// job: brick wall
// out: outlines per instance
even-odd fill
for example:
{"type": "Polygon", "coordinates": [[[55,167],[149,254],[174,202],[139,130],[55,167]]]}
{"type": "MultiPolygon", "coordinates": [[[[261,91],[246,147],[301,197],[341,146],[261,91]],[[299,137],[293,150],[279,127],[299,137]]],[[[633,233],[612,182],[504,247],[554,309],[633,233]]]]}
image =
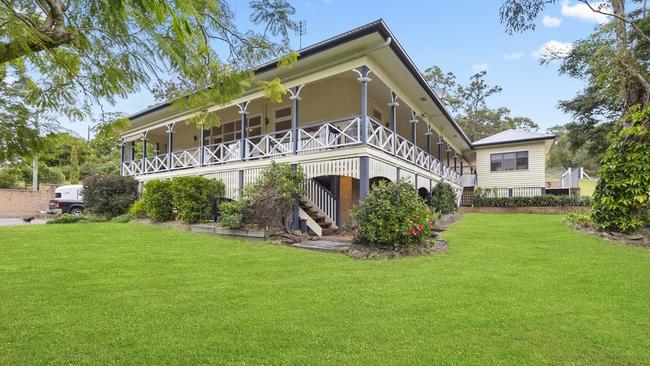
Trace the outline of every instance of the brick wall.
{"type": "Polygon", "coordinates": [[[343,225],[353,223],[349,213],[349,210],[353,207],[358,204],[359,192],[359,180],[357,179],[345,176],[341,176],[339,180],[339,194],[340,216],[340,224],[343,225]]]}
{"type": "Polygon", "coordinates": [[[54,191],[57,186],[41,184],[39,191],[34,192],[30,190],[8,189],[0,189],[0,218],[14,218],[34,216],[39,215],[39,212],[47,210],[49,205],[49,201],[54,198],[54,191]]]}

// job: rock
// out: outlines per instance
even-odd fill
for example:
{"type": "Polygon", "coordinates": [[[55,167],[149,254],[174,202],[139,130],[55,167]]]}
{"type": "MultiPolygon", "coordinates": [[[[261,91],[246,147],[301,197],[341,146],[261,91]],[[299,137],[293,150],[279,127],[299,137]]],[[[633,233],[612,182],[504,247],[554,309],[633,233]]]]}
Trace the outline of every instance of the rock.
{"type": "Polygon", "coordinates": [[[629,240],[635,240],[633,241],[643,240],[644,238],[642,235],[638,234],[631,234],[633,235],[628,235],[627,238],[629,240]]]}

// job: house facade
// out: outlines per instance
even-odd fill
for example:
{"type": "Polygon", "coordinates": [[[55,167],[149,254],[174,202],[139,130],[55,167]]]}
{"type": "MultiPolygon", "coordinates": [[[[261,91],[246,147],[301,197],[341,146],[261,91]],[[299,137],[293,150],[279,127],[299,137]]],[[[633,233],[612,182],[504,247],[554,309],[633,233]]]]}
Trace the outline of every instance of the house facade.
{"type": "Polygon", "coordinates": [[[392,180],[408,179],[423,197],[437,184],[447,182],[456,190],[459,203],[463,189],[463,173],[469,173],[469,155],[472,145],[385,24],[379,20],[301,50],[299,60],[290,68],[277,68],[275,62],[260,66],[255,71],[257,80],[270,80],[279,76],[288,92],[279,104],[264,98],[262,90],[253,88],[229,104],[209,106],[206,111],[219,115],[220,127],[205,128],[187,123],[193,111],[179,112],[166,102],[130,116],[131,127],[121,134],[122,153],[121,174],[132,176],[141,182],[187,175],[198,175],[222,180],[226,187],[226,196],[235,200],[244,185],[255,180],[272,161],[283,164],[300,165],[309,178],[300,201],[300,214],[311,230],[320,235],[329,233],[350,222],[349,209],[367,195],[373,182],[382,179],[392,180]]]}

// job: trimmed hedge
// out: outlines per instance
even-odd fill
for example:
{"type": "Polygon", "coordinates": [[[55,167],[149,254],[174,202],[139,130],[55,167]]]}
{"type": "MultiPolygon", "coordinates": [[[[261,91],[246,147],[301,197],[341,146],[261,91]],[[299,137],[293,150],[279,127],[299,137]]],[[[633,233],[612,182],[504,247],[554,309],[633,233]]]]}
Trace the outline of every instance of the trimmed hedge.
{"type": "MultiPolygon", "coordinates": [[[[174,219],[172,196],[172,185],[170,180],[153,180],[145,183],[142,200],[147,217],[158,222],[163,222],[170,221],[174,219]]],[[[138,207],[140,201],[137,201],[132,208],[134,214],[137,216],[141,207],[138,207]]]]}
{"type": "Polygon", "coordinates": [[[192,224],[196,223],[202,220],[210,219],[215,216],[216,207],[219,199],[224,196],[225,186],[220,180],[210,179],[198,176],[189,176],[185,177],[176,177],[171,180],[171,188],[173,205],[178,209],[177,218],[185,223],[192,224]]]}
{"type": "Polygon", "coordinates": [[[591,202],[591,198],[586,196],[575,196],[571,195],[567,196],[561,196],[549,195],[525,197],[487,197],[478,195],[474,199],[473,205],[476,207],[558,207],[576,206],[581,207],[590,206],[591,202]]]}
{"type": "Polygon", "coordinates": [[[112,175],[96,175],[85,178],[83,186],[83,192],[85,208],[87,211],[110,218],[124,214],[129,208],[138,198],[138,182],[131,177],[112,175]]]}

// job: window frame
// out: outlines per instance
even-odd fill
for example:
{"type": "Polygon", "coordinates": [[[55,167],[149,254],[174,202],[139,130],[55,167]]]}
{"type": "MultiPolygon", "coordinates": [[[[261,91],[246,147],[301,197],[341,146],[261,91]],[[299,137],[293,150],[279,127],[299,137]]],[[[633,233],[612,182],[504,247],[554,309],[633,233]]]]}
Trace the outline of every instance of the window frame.
{"type": "Polygon", "coordinates": [[[530,154],[529,150],[521,150],[517,151],[510,151],[495,153],[491,153],[489,162],[490,168],[491,173],[505,172],[520,171],[525,171],[529,170],[530,160],[530,154]],[[505,169],[506,165],[505,163],[506,161],[505,156],[513,153],[514,157],[514,169],[505,169]],[[520,167],[519,163],[519,159],[524,158],[517,155],[525,153],[526,162],[525,167],[520,167]],[[493,164],[496,162],[500,162],[500,169],[494,169],[493,164]],[[495,157],[500,157],[500,159],[496,160],[495,157]]]}

